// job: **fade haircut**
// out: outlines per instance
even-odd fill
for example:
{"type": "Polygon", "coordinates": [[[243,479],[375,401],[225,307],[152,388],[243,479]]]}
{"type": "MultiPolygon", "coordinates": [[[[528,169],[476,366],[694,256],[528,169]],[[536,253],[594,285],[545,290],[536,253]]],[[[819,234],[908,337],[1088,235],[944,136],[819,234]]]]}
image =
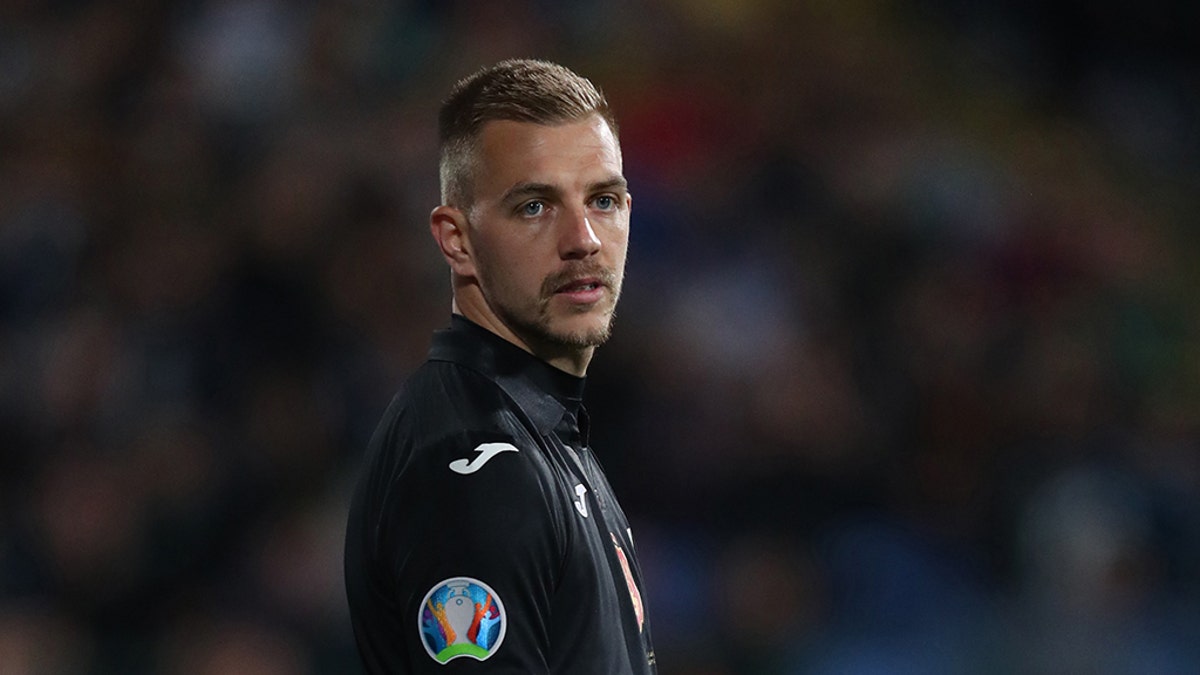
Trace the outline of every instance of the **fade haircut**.
{"type": "Polygon", "coordinates": [[[440,177],[442,203],[464,209],[472,205],[474,172],[477,167],[477,143],[483,126],[489,121],[504,120],[552,125],[580,120],[592,114],[599,114],[616,136],[616,123],[604,95],[593,83],[561,65],[539,60],[510,59],[485,68],[458,82],[442,105],[439,113],[440,177]]]}

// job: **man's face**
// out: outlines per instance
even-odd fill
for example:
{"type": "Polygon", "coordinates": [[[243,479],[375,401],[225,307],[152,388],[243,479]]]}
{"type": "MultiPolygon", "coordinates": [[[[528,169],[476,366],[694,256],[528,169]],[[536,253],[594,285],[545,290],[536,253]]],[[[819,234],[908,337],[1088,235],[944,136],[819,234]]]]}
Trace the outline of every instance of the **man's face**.
{"type": "Polygon", "coordinates": [[[628,240],[631,199],[623,176],[619,144],[606,122],[596,114],[580,121],[553,126],[507,121],[490,121],[483,127],[478,146],[479,157],[474,182],[474,203],[467,213],[476,279],[489,312],[529,347],[595,347],[607,339],[622,283],[628,240]]]}

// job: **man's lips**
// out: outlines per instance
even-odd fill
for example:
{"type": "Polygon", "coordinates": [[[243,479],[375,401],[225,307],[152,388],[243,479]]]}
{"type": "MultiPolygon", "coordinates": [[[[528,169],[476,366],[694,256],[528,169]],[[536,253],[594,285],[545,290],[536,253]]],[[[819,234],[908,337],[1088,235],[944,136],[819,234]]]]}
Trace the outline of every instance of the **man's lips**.
{"type": "Polygon", "coordinates": [[[554,293],[562,293],[571,294],[588,292],[603,288],[606,284],[598,278],[594,277],[586,277],[567,282],[556,289],[554,293]]]}
{"type": "Polygon", "coordinates": [[[589,306],[599,302],[604,298],[608,285],[600,277],[588,276],[568,281],[559,285],[554,292],[555,297],[563,298],[570,303],[581,306],[589,306]]]}

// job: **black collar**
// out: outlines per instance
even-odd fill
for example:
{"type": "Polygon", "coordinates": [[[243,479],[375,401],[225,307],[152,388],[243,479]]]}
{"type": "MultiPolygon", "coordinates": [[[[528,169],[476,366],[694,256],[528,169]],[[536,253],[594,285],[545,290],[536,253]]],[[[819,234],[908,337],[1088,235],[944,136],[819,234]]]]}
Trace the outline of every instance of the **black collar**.
{"type": "Polygon", "coordinates": [[[429,360],[458,363],[478,371],[493,380],[529,414],[542,433],[550,433],[562,422],[566,413],[573,419],[582,415],[582,400],[586,379],[561,371],[488,330],[457,314],[452,314],[450,329],[436,331],[429,354],[429,360]]]}

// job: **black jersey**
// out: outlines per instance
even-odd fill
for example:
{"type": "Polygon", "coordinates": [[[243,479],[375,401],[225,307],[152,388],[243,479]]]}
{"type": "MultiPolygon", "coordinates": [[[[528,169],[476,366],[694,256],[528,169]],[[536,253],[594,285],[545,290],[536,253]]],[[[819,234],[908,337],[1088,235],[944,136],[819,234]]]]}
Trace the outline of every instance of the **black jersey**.
{"type": "Polygon", "coordinates": [[[629,526],[587,441],[587,417],[581,401],[584,381],[559,370],[456,314],[449,330],[436,332],[427,362],[409,378],[388,409],[371,442],[367,465],[351,505],[345,552],[347,590],[354,633],[365,665],[369,673],[540,673],[602,675],[655,673],[654,656],[642,592],[642,579],[629,526]]]}

